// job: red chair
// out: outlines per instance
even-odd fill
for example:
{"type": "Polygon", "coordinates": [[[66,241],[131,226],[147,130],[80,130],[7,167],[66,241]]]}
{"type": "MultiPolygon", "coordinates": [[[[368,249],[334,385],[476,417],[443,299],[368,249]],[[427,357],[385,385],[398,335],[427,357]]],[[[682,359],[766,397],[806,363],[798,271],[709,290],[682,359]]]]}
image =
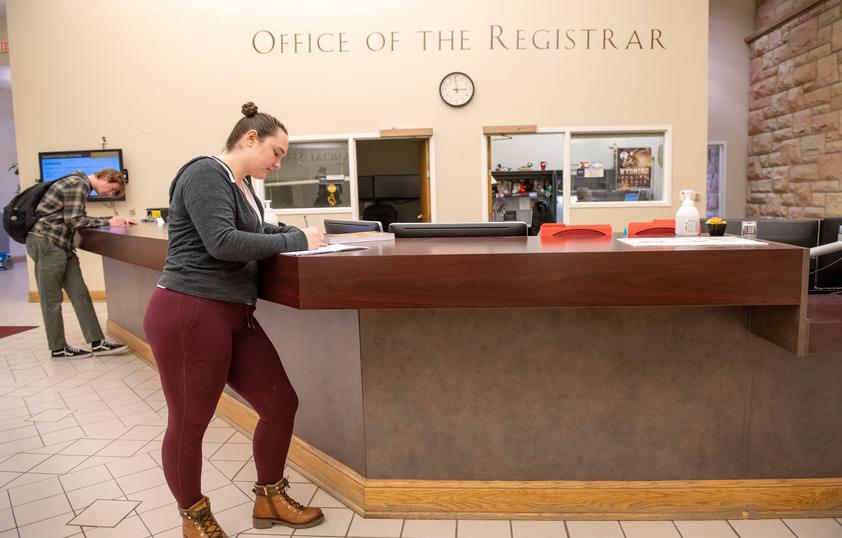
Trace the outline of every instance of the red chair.
{"type": "Polygon", "coordinates": [[[629,223],[627,230],[627,237],[658,236],[675,236],[675,219],[655,219],[650,222],[643,222],[629,223]]]}
{"type": "Polygon", "coordinates": [[[571,237],[603,238],[610,239],[613,233],[611,225],[567,225],[563,223],[546,223],[541,226],[540,233],[541,241],[549,241],[571,237]]]}

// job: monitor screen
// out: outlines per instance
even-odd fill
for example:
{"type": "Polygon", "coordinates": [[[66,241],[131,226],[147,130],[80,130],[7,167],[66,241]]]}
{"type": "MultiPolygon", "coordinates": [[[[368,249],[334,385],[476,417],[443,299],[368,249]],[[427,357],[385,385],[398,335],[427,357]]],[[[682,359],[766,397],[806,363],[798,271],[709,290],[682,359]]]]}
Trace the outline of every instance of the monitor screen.
{"type": "MultiPolygon", "coordinates": [[[[121,171],[125,174],[121,149],[103,149],[99,150],[39,152],[39,164],[42,181],[51,181],[80,170],[89,176],[100,170],[110,168],[121,171]]],[[[125,196],[117,198],[109,196],[99,196],[95,191],[91,191],[88,201],[120,201],[125,200],[125,196]]]]}
{"type": "Polygon", "coordinates": [[[380,221],[357,220],[324,219],[325,234],[355,233],[359,232],[374,231],[382,232],[383,230],[380,221]]]}
{"type": "Polygon", "coordinates": [[[506,221],[504,222],[481,222],[459,223],[432,223],[426,222],[404,223],[393,223],[389,225],[389,232],[394,233],[396,238],[449,237],[511,236],[527,236],[528,228],[526,223],[519,221],[506,221]]]}

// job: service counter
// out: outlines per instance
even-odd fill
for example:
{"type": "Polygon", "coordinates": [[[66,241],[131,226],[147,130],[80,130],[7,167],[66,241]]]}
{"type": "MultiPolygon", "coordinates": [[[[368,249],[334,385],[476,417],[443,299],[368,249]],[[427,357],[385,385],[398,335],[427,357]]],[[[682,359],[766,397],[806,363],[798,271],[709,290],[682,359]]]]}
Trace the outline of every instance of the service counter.
{"type": "MultiPolygon", "coordinates": [[[[313,256],[280,255],[261,261],[260,298],[256,316],[276,345],[300,398],[290,463],[362,515],[380,517],[622,518],[777,517],[784,515],[842,515],[842,390],[842,352],[810,353],[807,313],[807,250],[787,245],[635,248],[614,239],[572,238],[550,244],[533,238],[400,239],[366,244],[371,249],[313,256]]],[[[151,223],[135,227],[84,230],[82,248],[103,255],[110,330],[130,342],[137,352],[153,360],[143,339],[142,316],[166,257],[166,230],[151,223]]],[[[227,393],[218,412],[250,433],[255,421],[253,411],[227,393]]]]}

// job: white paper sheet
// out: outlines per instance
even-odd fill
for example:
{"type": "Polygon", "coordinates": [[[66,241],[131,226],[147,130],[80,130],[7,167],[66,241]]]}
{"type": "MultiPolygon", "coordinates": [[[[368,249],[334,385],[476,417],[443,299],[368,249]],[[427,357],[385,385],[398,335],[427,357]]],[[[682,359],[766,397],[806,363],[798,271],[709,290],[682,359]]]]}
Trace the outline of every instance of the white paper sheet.
{"type": "Polygon", "coordinates": [[[284,255],[295,256],[306,256],[326,254],[338,252],[369,249],[370,247],[361,245],[351,244],[335,244],[331,245],[323,246],[315,250],[299,251],[283,253],[284,255]]]}
{"type": "Polygon", "coordinates": [[[617,240],[635,247],[660,246],[745,246],[749,245],[754,246],[764,246],[768,244],[766,242],[746,239],[738,236],[721,236],[717,237],[699,236],[693,236],[689,237],[660,237],[638,238],[621,238],[617,240]]]}

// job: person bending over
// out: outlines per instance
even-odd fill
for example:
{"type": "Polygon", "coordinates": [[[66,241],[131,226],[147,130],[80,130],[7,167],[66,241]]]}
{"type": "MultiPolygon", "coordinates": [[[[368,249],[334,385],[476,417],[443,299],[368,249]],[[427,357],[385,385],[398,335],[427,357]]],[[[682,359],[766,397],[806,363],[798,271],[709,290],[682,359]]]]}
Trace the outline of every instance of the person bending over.
{"type": "Polygon", "coordinates": [[[121,353],[127,351],[127,346],[105,340],[83,277],[74,245],[74,237],[78,228],[128,225],[135,223],[118,216],[110,217],[91,217],[86,214],[86,201],[92,189],[101,195],[121,196],[125,189],[125,179],[122,173],[113,169],[103,169],[90,176],[78,171],[58,179],[47,190],[36,209],[39,218],[26,236],[26,251],[34,263],[34,271],[48,344],[53,359],[89,357],[93,354],[104,355],[121,353]],[[91,351],[75,348],[68,345],[65,337],[62,310],[63,290],[67,294],[78,320],[84,337],[91,346],[91,351]]]}

